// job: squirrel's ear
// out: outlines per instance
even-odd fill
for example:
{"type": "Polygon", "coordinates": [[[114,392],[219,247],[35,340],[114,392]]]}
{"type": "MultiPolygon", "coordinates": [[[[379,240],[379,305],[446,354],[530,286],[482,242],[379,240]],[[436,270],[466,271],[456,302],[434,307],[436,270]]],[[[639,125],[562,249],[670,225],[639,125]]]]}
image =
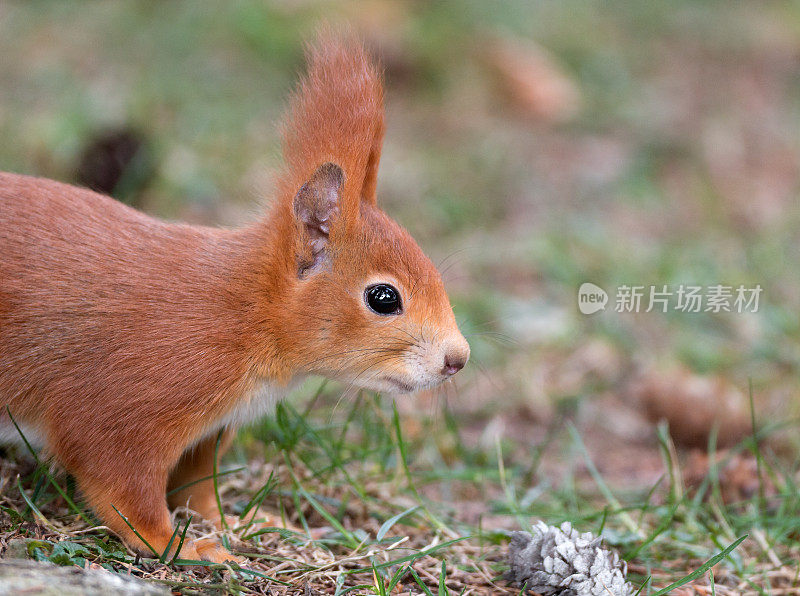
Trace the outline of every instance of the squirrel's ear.
{"type": "Polygon", "coordinates": [[[307,182],[303,185],[294,197],[293,206],[294,216],[301,231],[301,244],[298,248],[298,274],[302,277],[324,262],[331,224],[336,218],[340,210],[340,194],[345,178],[344,172],[338,165],[328,162],[318,167],[307,182]]]}
{"type": "Polygon", "coordinates": [[[362,191],[362,200],[371,205],[375,206],[377,202],[376,189],[377,191],[377,176],[381,153],[381,148],[383,133],[383,127],[381,122],[381,126],[376,135],[373,146],[369,154],[365,175],[362,191]]]}

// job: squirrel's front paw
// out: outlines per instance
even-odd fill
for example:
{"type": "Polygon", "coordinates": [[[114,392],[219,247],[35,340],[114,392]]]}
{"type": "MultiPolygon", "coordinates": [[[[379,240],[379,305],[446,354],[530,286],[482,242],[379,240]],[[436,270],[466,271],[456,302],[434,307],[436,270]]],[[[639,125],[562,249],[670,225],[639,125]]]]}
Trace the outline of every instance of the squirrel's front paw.
{"type": "MultiPolygon", "coordinates": [[[[214,538],[207,538],[203,539],[198,539],[190,542],[187,540],[183,545],[178,556],[178,560],[205,561],[220,564],[231,562],[241,565],[245,563],[248,559],[232,554],[226,549],[214,538]]],[[[174,555],[174,551],[170,556],[174,555]]]]}
{"type": "MultiPolygon", "coordinates": [[[[248,562],[246,558],[234,555],[221,545],[216,539],[209,538],[195,540],[190,546],[196,550],[198,555],[198,559],[220,564],[230,562],[242,565],[248,562]]],[[[182,558],[189,558],[184,556],[182,552],[182,558]]]]}

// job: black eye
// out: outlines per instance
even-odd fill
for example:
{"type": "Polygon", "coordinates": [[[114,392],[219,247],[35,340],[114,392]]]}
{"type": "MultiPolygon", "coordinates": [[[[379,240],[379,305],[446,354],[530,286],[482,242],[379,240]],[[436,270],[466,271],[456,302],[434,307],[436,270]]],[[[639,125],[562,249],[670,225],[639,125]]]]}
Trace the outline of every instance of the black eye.
{"type": "Polygon", "coordinates": [[[367,304],[374,312],[384,315],[399,314],[401,311],[401,304],[400,295],[397,289],[390,285],[386,284],[377,284],[367,288],[365,292],[365,299],[367,304]]]}

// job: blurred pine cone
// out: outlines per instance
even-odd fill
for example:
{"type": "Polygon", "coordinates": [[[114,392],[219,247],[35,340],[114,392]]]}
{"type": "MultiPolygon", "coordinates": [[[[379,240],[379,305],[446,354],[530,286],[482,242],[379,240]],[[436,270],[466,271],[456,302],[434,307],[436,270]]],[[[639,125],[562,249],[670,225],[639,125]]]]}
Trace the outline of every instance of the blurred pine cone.
{"type": "Polygon", "coordinates": [[[79,157],[76,174],[78,183],[95,191],[112,196],[122,202],[140,208],[141,194],[154,176],[155,172],[155,164],[150,147],[145,137],[134,129],[122,128],[106,131],[88,140],[79,157]]]}

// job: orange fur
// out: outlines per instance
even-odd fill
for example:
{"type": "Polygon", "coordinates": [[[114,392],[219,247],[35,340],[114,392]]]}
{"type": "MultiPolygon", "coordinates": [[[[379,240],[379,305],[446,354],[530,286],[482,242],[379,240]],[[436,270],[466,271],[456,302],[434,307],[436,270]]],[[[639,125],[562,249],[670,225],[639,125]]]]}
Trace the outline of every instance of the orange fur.
{"type": "MultiPolygon", "coordinates": [[[[160,222],[97,193],[52,181],[0,172],[0,402],[72,474],[93,510],[133,548],[144,553],[143,546],[110,506],[117,507],[156,550],[164,548],[172,534],[165,492],[211,472],[216,433],[263,411],[270,402],[258,393],[263,384],[274,398],[292,380],[316,373],[373,389],[408,391],[434,385],[450,375],[442,372],[443,358],[465,363],[470,350],[458,330],[439,275],[408,233],[376,207],[376,178],[383,134],[383,93],[379,73],[356,42],[323,33],[309,53],[309,70],[293,99],[284,131],[285,169],[280,178],[273,207],[264,219],[237,231],[160,222]],[[377,281],[392,283],[403,295],[403,312],[395,316],[377,315],[364,305],[364,288],[377,281]],[[298,216],[298,197],[306,197],[313,208],[319,196],[337,200],[322,235],[298,216]],[[323,175],[320,194],[310,183],[327,162],[345,180],[338,189],[323,175]],[[297,263],[313,262],[314,247],[323,246],[321,265],[300,276],[297,263]]],[[[209,482],[201,482],[169,499],[172,506],[187,502],[207,518],[216,515],[209,482]]],[[[181,556],[220,560],[231,556],[217,545],[188,544],[181,556]]],[[[3,410],[0,429],[9,422],[3,410]]]]}

